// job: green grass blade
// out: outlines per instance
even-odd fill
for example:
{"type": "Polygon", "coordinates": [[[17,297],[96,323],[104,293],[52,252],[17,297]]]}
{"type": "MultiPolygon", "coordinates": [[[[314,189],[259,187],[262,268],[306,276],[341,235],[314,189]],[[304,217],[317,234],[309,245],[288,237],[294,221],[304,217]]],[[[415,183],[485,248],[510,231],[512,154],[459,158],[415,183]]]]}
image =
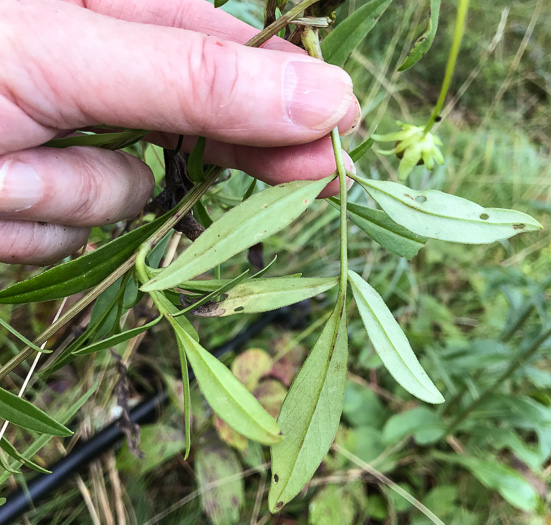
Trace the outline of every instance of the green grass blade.
{"type": "Polygon", "coordinates": [[[37,464],[31,460],[27,458],[18,452],[12,444],[4,437],[0,441],[0,448],[6,452],[9,456],[30,468],[41,473],[49,474],[52,472],[37,464]]]}
{"type": "Polygon", "coordinates": [[[73,432],[60,423],[56,421],[41,410],[28,401],[0,388],[0,418],[8,421],[15,425],[42,433],[64,437],[71,436],[73,432]]]}
{"type": "Polygon", "coordinates": [[[146,331],[156,325],[163,317],[159,316],[151,322],[139,327],[134,328],[112,336],[103,340],[97,342],[73,352],[73,355],[79,356],[82,355],[86,355],[106,349],[131,339],[146,331]]]}

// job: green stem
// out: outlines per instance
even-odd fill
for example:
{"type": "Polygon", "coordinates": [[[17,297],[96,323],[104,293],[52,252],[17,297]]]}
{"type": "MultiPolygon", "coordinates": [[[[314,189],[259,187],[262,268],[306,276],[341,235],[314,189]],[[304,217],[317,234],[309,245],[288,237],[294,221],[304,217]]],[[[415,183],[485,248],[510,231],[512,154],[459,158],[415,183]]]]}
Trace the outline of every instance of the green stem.
{"type": "Polygon", "coordinates": [[[457,16],[454,35],[451,49],[446,68],[445,75],[439,97],[430,118],[426,124],[423,133],[427,134],[432,128],[440,114],[444,104],[451,82],[460,48],[465,25],[465,21],[468,9],[469,0],[459,0],[457,16]]]}
{"type": "MultiPolygon", "coordinates": [[[[338,301],[344,301],[346,294],[348,275],[347,236],[347,189],[346,185],[347,177],[347,172],[338,127],[335,127],[331,132],[331,138],[337,169],[339,179],[340,197],[340,254],[341,268],[338,301]]],[[[319,43],[318,32],[316,28],[309,27],[305,27],[301,37],[306,50],[310,56],[323,60],[319,43]]]]}
{"type": "Polygon", "coordinates": [[[520,352],[512,361],[509,366],[495,382],[482,392],[480,396],[467,407],[451,422],[446,431],[446,436],[452,434],[464,420],[468,417],[470,413],[491,395],[518,369],[522,362],[527,360],[538,351],[541,346],[551,335],[551,327],[543,331],[525,350],[520,352]]]}
{"type": "Polygon", "coordinates": [[[339,297],[344,298],[346,293],[348,274],[347,239],[347,189],[346,185],[347,175],[342,148],[338,128],[334,128],[331,133],[331,136],[339,178],[340,190],[340,251],[341,269],[340,280],[339,297]]]}

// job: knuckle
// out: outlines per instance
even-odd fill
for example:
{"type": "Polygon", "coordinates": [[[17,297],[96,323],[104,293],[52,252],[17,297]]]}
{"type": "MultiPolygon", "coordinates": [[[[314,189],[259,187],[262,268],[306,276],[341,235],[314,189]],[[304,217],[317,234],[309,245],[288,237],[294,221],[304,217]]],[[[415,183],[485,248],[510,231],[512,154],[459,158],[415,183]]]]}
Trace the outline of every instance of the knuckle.
{"type": "Polygon", "coordinates": [[[190,46],[189,65],[189,73],[190,91],[186,96],[184,103],[185,113],[194,120],[194,123],[199,131],[205,131],[216,117],[216,127],[224,126],[223,120],[237,97],[237,92],[239,72],[239,63],[236,45],[232,43],[213,37],[206,36],[201,38],[197,46],[190,46]]]}

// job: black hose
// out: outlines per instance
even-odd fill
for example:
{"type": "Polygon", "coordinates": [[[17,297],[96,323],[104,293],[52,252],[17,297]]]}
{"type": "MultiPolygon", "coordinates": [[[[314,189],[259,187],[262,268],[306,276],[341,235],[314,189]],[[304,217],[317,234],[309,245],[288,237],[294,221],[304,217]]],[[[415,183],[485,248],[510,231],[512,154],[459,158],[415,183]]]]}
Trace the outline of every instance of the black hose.
{"type": "MultiPolygon", "coordinates": [[[[0,525],[12,525],[14,520],[33,508],[35,504],[53,491],[57,489],[71,477],[79,472],[102,453],[112,447],[126,436],[119,426],[118,419],[87,440],[77,444],[71,452],[48,468],[52,474],[38,474],[27,485],[25,490],[20,489],[8,496],[6,503],[0,507],[0,525]]],[[[277,320],[288,319],[290,315],[290,308],[285,308],[265,314],[230,341],[216,348],[212,353],[218,357],[235,350],[253,337],[269,324],[277,320]]],[[[130,411],[131,420],[137,424],[141,424],[154,421],[168,400],[168,394],[165,390],[142,402],[130,411]]],[[[196,377],[190,368],[189,375],[190,382],[196,377]]]]}

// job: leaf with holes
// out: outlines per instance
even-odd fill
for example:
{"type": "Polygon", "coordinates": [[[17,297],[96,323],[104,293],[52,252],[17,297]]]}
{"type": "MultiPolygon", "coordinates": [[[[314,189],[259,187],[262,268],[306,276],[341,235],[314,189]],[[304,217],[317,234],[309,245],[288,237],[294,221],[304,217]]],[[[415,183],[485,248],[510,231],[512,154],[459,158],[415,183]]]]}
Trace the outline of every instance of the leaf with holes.
{"type": "Polygon", "coordinates": [[[250,439],[268,445],[280,442],[283,439],[278,425],[275,421],[246,388],[231,372],[228,368],[215,357],[208,352],[183,329],[175,323],[171,323],[189,361],[202,392],[214,412],[237,431],[250,439]]]}
{"type": "Polygon", "coordinates": [[[398,71],[404,71],[410,68],[418,62],[429,50],[434,40],[437,31],[440,8],[441,0],[430,0],[429,16],[429,20],[427,28],[423,34],[417,39],[413,47],[408,55],[401,65],[399,66],[398,71]]]}
{"type": "Polygon", "coordinates": [[[348,271],[349,280],[358,309],[364,325],[375,349],[389,372],[400,385],[413,395],[429,403],[442,403],[444,399],[419,363],[405,335],[381,297],[376,291],[355,272],[348,271]]]}
{"type": "Polygon", "coordinates": [[[260,242],[288,226],[305,211],[334,176],[314,181],[298,181],[282,184],[253,195],[248,199],[226,213],[214,223],[175,261],[167,268],[145,284],[141,289],[145,291],[162,290],[176,286],[205,272],[222,263],[238,253],[260,242]]]}
{"type": "Polygon", "coordinates": [[[298,494],[313,475],[330,448],[338,427],[343,406],[347,367],[348,348],[345,309],[345,301],[341,297],[305,363],[292,384],[279,413],[278,421],[285,436],[285,441],[271,447],[272,467],[272,480],[269,495],[269,508],[272,513],[278,511],[298,494]]]}
{"type": "Polygon", "coordinates": [[[525,232],[540,230],[543,226],[530,216],[521,212],[505,209],[483,207],[466,199],[435,190],[417,191],[400,184],[388,181],[380,181],[360,179],[360,183],[364,188],[389,216],[392,220],[418,235],[446,241],[468,244],[487,244],[525,232]]]}
{"type": "Polygon", "coordinates": [[[220,302],[207,305],[199,311],[194,312],[197,316],[206,317],[222,317],[237,314],[249,314],[269,311],[296,303],[315,296],[328,290],[338,284],[339,278],[335,276],[326,278],[293,278],[283,277],[259,279],[252,279],[235,287],[227,293],[227,298],[220,302]]]}

